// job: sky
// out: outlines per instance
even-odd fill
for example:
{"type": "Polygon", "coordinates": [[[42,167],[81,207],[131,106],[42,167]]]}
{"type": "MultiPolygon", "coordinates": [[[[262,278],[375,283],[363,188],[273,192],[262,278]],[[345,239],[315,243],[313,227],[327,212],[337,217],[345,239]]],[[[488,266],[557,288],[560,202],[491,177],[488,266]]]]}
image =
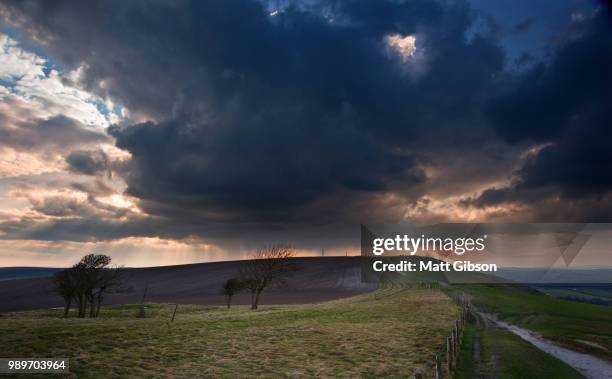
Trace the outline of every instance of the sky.
{"type": "Polygon", "coordinates": [[[88,1],[0,1],[0,266],[68,266],[88,252],[109,253],[116,263],[132,266],[150,266],[244,258],[263,244],[291,243],[301,255],[358,254],[359,224],[467,222],[527,223],[540,222],[611,222],[612,216],[612,13],[603,1],[368,0],[88,1]]]}

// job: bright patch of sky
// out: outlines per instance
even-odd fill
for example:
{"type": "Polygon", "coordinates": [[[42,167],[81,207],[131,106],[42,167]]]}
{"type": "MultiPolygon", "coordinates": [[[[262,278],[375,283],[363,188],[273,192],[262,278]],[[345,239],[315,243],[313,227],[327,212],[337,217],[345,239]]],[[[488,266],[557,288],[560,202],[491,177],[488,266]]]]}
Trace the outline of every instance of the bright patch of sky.
{"type": "Polygon", "coordinates": [[[386,36],[385,40],[389,47],[395,50],[403,59],[407,59],[414,55],[416,51],[416,37],[412,35],[403,36],[398,34],[394,34],[386,36]]]}
{"type": "Polygon", "coordinates": [[[44,57],[22,48],[18,42],[7,35],[0,33],[0,100],[19,100],[31,105],[32,109],[39,112],[38,116],[45,118],[57,115],[64,115],[79,121],[88,126],[102,128],[119,121],[125,111],[108,99],[103,99],[78,87],[79,78],[82,73],[83,67],[67,72],[60,72],[44,57]]]}
{"type": "Polygon", "coordinates": [[[388,51],[393,57],[398,57],[401,64],[401,69],[406,73],[414,80],[418,80],[427,70],[427,58],[421,42],[419,46],[418,41],[422,41],[424,37],[421,33],[419,36],[411,34],[406,35],[396,34],[390,34],[384,37],[383,41],[388,51]]]}

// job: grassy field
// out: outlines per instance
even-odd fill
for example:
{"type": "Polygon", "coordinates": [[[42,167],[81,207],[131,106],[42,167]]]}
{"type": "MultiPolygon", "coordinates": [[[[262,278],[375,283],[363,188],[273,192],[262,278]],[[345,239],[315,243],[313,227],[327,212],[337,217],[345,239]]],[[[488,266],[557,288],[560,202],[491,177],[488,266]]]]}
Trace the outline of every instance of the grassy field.
{"type": "Polygon", "coordinates": [[[562,299],[602,305],[612,305],[612,285],[594,285],[590,286],[580,285],[577,286],[541,285],[534,287],[539,291],[551,296],[562,299]]]}
{"type": "Polygon", "coordinates": [[[437,290],[390,287],[364,295],[315,305],[289,306],[265,306],[255,312],[242,306],[228,310],[222,307],[180,306],[174,322],[169,322],[174,306],[169,304],[148,304],[147,318],[137,318],[138,306],[117,306],[103,309],[99,319],[60,318],[60,310],[1,314],[0,319],[0,357],[69,357],[71,372],[80,377],[136,376],[219,376],[223,377],[250,376],[276,377],[281,376],[330,376],[363,377],[383,375],[390,376],[407,376],[429,363],[442,342],[459,310],[446,295],[437,290]]]}
{"type": "Polygon", "coordinates": [[[576,378],[584,378],[581,374],[570,367],[538,349],[529,343],[507,331],[494,327],[480,328],[473,323],[466,327],[460,354],[455,379],[489,378],[510,379],[520,378],[524,379],[555,378],[571,379],[576,378]]]}
{"type": "Polygon", "coordinates": [[[596,355],[612,361],[612,307],[582,303],[553,298],[525,287],[474,285],[455,286],[455,290],[465,292],[473,296],[473,303],[481,310],[486,312],[495,313],[502,319],[516,325],[539,333],[544,337],[576,350],[596,355]]]}

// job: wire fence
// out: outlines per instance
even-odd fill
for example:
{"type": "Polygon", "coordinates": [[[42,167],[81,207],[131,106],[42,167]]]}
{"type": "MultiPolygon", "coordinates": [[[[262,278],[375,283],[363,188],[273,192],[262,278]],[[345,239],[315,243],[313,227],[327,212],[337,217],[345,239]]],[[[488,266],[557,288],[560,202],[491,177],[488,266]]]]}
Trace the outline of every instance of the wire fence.
{"type": "MultiPolygon", "coordinates": [[[[461,309],[458,317],[454,322],[452,329],[445,338],[444,341],[435,354],[431,362],[427,364],[420,370],[414,374],[413,378],[417,379],[434,378],[439,379],[448,378],[452,378],[457,366],[457,363],[465,328],[471,316],[472,307],[470,299],[464,294],[460,293],[461,294],[449,295],[461,309]]],[[[429,289],[435,285],[428,285],[429,289]]]]}

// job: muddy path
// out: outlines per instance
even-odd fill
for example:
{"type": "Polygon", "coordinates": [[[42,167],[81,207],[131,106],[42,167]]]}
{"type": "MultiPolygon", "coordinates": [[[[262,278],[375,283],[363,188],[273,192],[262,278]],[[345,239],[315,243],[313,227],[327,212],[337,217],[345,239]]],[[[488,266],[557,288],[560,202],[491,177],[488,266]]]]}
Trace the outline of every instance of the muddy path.
{"type": "Polygon", "coordinates": [[[575,369],[587,378],[592,379],[612,379],[612,364],[602,359],[586,354],[574,351],[560,346],[539,336],[528,330],[497,319],[494,315],[483,313],[478,314],[484,321],[486,325],[494,325],[509,331],[535,346],[540,350],[549,354],[575,369]]]}

